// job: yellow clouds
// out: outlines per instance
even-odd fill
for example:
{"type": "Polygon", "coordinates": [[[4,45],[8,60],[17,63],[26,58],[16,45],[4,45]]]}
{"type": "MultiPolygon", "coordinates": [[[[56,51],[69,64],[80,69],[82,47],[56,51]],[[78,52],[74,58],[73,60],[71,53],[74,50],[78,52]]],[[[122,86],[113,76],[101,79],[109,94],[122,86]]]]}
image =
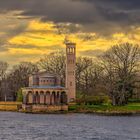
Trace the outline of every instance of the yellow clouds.
{"type": "Polygon", "coordinates": [[[41,56],[42,52],[41,50],[34,49],[33,48],[31,52],[31,50],[29,51],[28,49],[20,48],[10,48],[9,51],[10,54],[15,55],[17,54],[22,56],[23,55],[30,55],[34,54],[35,55],[39,55],[40,54],[41,56]]]}
{"type": "Polygon", "coordinates": [[[112,35],[115,40],[115,38],[118,39],[125,37],[125,34],[123,33],[116,33],[112,35]]]}
{"type": "Polygon", "coordinates": [[[61,35],[61,36],[56,33],[57,30],[56,29],[54,26],[55,26],[52,22],[46,23],[42,23],[38,21],[31,21],[29,25],[25,31],[26,32],[24,32],[18,36],[16,36],[8,41],[10,42],[8,43],[12,44],[23,45],[27,45],[43,47],[49,46],[58,45],[62,44],[62,40],[65,38],[61,35]]]}
{"type": "MultiPolygon", "coordinates": [[[[8,41],[10,44],[35,46],[41,47],[54,46],[61,46],[64,40],[65,36],[65,34],[58,34],[58,31],[55,24],[52,22],[43,23],[37,20],[34,20],[30,22],[27,28],[24,32],[17,36],[16,36],[8,41]]],[[[79,49],[95,49],[100,48],[104,50],[105,50],[110,46],[117,43],[130,42],[136,42],[133,37],[137,38],[137,40],[140,36],[140,30],[136,30],[132,33],[130,32],[129,34],[119,33],[114,33],[112,36],[108,37],[99,36],[95,33],[80,33],[82,32],[74,33],[75,34],[70,33],[69,36],[70,40],[71,40],[77,43],[80,47],[79,49]],[[86,39],[87,37],[87,41],[86,39]]]]}
{"type": "Polygon", "coordinates": [[[113,40],[116,44],[120,43],[124,43],[127,42],[135,44],[139,44],[140,38],[140,30],[136,29],[137,30],[133,30],[133,31],[126,34],[122,33],[119,33],[113,34],[113,40]]]}
{"type": "Polygon", "coordinates": [[[62,42],[62,38],[57,36],[53,34],[37,33],[36,34],[30,33],[25,33],[19,36],[15,37],[9,41],[11,44],[24,45],[29,45],[33,46],[44,47],[54,45],[58,45],[59,43],[59,46],[62,42]]]}
{"type": "Polygon", "coordinates": [[[57,31],[55,27],[54,29],[55,25],[53,22],[44,23],[37,20],[32,20],[34,21],[31,21],[27,29],[28,30],[41,31],[49,31],[53,32],[57,31]]]}
{"type": "MultiPolygon", "coordinates": [[[[50,22],[43,23],[38,20],[32,20],[27,27],[23,32],[16,36],[12,38],[8,41],[13,47],[13,45],[20,46],[17,48],[10,48],[8,52],[14,55],[19,54],[22,56],[30,56],[30,60],[38,59],[42,56],[40,55],[46,54],[53,51],[64,48],[64,46],[63,42],[66,35],[63,33],[59,34],[55,24],[56,23],[50,22]]],[[[102,36],[97,33],[91,32],[93,33],[76,32],[78,33],[69,33],[68,37],[69,35],[70,40],[77,43],[77,51],[78,55],[82,55],[81,54],[80,52],[84,52],[98,50],[104,51],[111,47],[110,46],[120,43],[128,42],[133,43],[139,43],[140,39],[140,28],[138,28],[130,31],[129,30],[127,34],[122,32],[111,34],[113,35],[107,36],[102,36]]]]}

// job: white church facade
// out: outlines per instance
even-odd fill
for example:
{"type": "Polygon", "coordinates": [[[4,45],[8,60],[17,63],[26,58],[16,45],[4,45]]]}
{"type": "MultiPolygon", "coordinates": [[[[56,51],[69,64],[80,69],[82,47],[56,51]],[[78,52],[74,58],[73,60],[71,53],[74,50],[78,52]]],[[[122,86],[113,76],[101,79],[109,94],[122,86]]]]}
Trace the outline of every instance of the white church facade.
{"type": "Polygon", "coordinates": [[[76,43],[66,42],[66,76],[65,87],[61,86],[61,79],[59,76],[59,75],[54,74],[50,74],[46,72],[39,72],[34,74],[29,77],[29,87],[22,88],[23,99],[23,103],[22,107],[24,110],[37,111],[51,111],[68,110],[68,104],[75,101],[76,97],[76,89],[75,76],[76,56],[76,43]]]}

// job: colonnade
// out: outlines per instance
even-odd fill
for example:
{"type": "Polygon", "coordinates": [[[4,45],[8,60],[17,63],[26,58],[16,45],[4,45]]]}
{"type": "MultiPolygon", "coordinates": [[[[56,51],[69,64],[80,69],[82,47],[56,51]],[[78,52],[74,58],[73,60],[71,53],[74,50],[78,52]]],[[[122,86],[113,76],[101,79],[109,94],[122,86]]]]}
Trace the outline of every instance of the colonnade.
{"type": "Polygon", "coordinates": [[[27,93],[23,95],[23,103],[26,104],[34,104],[49,105],[54,105],[67,104],[67,95],[65,91],[51,91],[53,92],[49,91],[27,91],[27,93]]]}

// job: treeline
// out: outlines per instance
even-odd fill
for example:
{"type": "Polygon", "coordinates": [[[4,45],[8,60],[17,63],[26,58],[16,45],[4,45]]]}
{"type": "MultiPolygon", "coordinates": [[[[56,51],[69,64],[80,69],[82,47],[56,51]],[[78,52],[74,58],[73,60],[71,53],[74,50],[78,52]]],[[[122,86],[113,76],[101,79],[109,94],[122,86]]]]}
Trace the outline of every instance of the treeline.
{"type": "MultiPolygon", "coordinates": [[[[129,98],[131,98],[135,94],[140,92],[140,46],[126,43],[122,44],[116,45],[112,47],[97,58],[83,57],[77,57],[76,68],[76,73],[77,95],[78,98],[87,96],[91,96],[108,95],[111,100],[113,105],[122,105],[127,104],[129,98]]],[[[44,56],[35,64],[28,62],[23,62],[18,65],[14,66],[10,72],[7,72],[8,68],[8,64],[5,62],[0,62],[0,100],[11,100],[7,97],[13,97],[13,100],[16,100],[18,91],[23,87],[28,86],[28,78],[30,74],[40,71],[47,71],[48,73],[52,73],[57,74],[61,76],[62,82],[61,80],[62,85],[65,85],[65,66],[66,68],[65,59],[65,52],[53,52],[48,55],[44,56]]]]}

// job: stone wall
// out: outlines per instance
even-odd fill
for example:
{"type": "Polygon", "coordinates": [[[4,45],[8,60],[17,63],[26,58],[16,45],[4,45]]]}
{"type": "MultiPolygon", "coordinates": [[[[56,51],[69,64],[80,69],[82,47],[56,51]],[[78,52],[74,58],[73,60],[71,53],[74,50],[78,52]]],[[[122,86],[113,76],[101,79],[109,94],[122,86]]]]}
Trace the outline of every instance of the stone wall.
{"type": "Polygon", "coordinates": [[[21,102],[0,102],[0,111],[18,111],[19,106],[23,105],[22,104],[21,102]]]}
{"type": "Polygon", "coordinates": [[[23,103],[22,107],[24,111],[35,112],[49,112],[64,111],[68,111],[68,105],[24,105],[23,103]]]}

